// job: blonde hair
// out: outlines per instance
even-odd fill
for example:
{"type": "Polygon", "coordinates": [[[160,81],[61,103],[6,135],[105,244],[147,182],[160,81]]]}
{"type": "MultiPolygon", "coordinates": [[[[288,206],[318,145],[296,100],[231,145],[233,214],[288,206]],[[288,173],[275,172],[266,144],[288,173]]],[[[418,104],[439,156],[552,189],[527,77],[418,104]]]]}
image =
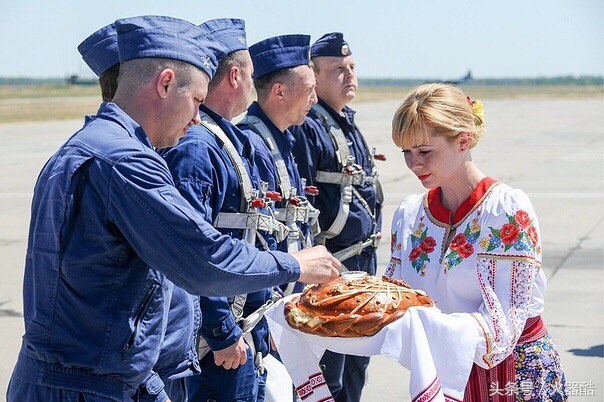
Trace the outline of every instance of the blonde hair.
{"type": "Polygon", "coordinates": [[[436,83],[422,85],[410,92],[394,114],[392,125],[392,139],[398,147],[405,149],[428,143],[430,133],[439,136],[444,136],[452,142],[456,140],[464,132],[470,133],[470,142],[469,147],[473,148],[483,136],[483,120],[475,114],[468,99],[460,89],[452,85],[436,83]]]}

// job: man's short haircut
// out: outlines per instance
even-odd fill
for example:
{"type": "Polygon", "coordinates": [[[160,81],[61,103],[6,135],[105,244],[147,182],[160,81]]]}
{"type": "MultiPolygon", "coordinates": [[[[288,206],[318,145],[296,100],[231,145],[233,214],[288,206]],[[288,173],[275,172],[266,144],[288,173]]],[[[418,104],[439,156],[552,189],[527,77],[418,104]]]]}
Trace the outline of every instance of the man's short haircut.
{"type": "Polygon", "coordinates": [[[170,69],[174,71],[178,81],[178,88],[188,88],[192,83],[197,72],[202,73],[200,69],[186,62],[178,60],[165,58],[138,58],[120,64],[120,71],[118,83],[118,87],[122,90],[133,93],[136,93],[141,84],[153,78],[162,71],[166,69],[170,69]]]}
{"type": "MultiPolygon", "coordinates": [[[[298,66],[294,67],[285,68],[272,72],[254,80],[254,84],[257,94],[259,102],[265,100],[268,96],[272,88],[275,83],[283,83],[287,84],[291,81],[293,70],[298,66]]],[[[313,64],[311,60],[308,65],[309,68],[313,68],[313,64]]]]}
{"type": "Polygon", "coordinates": [[[119,63],[118,63],[108,69],[100,75],[99,80],[99,84],[101,88],[102,102],[110,102],[115,95],[117,88],[119,71],[120,67],[119,63]]]}
{"type": "Polygon", "coordinates": [[[210,91],[216,87],[229,72],[232,67],[237,67],[241,68],[244,62],[244,52],[247,50],[240,50],[231,53],[222,59],[219,63],[216,71],[214,76],[210,82],[208,86],[208,91],[210,91]]]}
{"type": "MultiPolygon", "coordinates": [[[[313,57],[312,59],[311,57],[311,61],[313,68],[313,69],[315,73],[319,72],[319,67],[317,61],[317,57],[313,57]]],[[[320,57],[322,56],[317,56],[320,57]]]]}

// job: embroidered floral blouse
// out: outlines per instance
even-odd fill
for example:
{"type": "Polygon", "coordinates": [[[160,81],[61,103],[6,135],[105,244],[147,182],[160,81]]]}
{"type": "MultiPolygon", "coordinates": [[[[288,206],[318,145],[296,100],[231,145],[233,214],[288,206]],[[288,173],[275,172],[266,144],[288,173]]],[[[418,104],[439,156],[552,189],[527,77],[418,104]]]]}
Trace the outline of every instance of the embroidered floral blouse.
{"type": "Polygon", "coordinates": [[[424,194],[407,196],[402,202],[393,217],[391,247],[393,252],[385,275],[406,281],[413,287],[423,290],[434,299],[443,313],[470,313],[476,319],[477,329],[484,337],[484,342],[476,351],[475,363],[485,368],[495,366],[511,353],[523,330],[527,318],[537,316],[543,312],[546,277],[540,267],[542,259],[538,220],[526,193],[486,177],[478,185],[453,215],[441,203],[439,187],[424,194]]]}

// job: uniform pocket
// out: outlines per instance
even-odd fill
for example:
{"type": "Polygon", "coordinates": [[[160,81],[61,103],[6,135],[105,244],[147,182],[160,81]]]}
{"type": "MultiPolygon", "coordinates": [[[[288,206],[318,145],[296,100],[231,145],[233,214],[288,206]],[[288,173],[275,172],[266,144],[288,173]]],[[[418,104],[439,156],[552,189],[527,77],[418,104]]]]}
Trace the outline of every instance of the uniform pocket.
{"type": "Polygon", "coordinates": [[[132,347],[135,343],[137,339],[140,335],[141,329],[140,330],[141,324],[157,292],[157,290],[161,285],[155,282],[149,287],[142,301],[137,310],[137,312],[132,319],[132,323],[133,329],[127,341],[122,349],[122,353],[125,355],[132,347]]]}

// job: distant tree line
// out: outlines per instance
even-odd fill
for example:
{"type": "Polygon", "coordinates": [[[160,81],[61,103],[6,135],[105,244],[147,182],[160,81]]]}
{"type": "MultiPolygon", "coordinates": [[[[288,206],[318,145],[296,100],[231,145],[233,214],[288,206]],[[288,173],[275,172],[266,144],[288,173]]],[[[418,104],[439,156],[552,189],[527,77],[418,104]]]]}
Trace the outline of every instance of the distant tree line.
{"type": "Polygon", "coordinates": [[[48,85],[57,86],[66,84],[65,78],[32,78],[22,77],[12,78],[0,77],[0,85],[22,86],[43,85],[48,85]]]}
{"type": "MultiPolygon", "coordinates": [[[[587,75],[581,76],[565,75],[567,76],[547,77],[523,78],[494,78],[472,79],[463,84],[468,85],[501,86],[504,85],[530,85],[535,86],[558,85],[604,85],[604,77],[587,75]]],[[[360,78],[360,83],[363,85],[388,86],[414,86],[429,82],[447,82],[446,80],[436,79],[420,79],[422,78],[412,79],[375,78],[367,79],[360,78]]]]}

